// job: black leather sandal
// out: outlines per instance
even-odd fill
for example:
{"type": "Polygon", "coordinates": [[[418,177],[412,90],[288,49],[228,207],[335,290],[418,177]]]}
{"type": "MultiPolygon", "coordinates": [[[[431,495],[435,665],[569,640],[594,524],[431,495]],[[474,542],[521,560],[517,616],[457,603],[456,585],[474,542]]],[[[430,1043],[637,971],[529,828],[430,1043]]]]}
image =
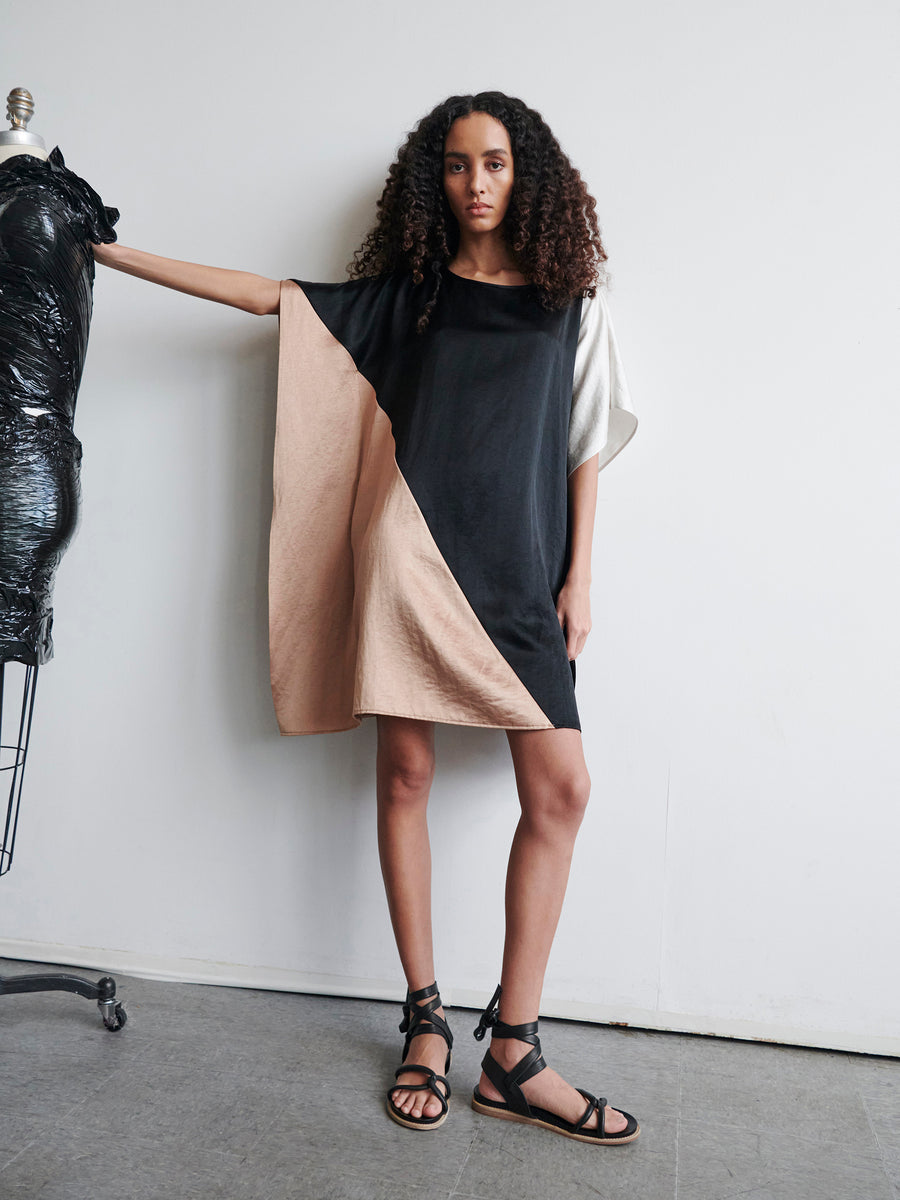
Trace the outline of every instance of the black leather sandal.
{"type": "Polygon", "coordinates": [[[546,1067],[537,1033],[538,1020],[513,1027],[500,1021],[498,1007],[502,989],[498,986],[490,1003],[483,1013],[474,1034],[476,1040],[482,1041],[489,1029],[494,1037],[515,1039],[527,1042],[533,1047],[508,1073],[492,1058],[489,1048],[482,1062],[482,1069],[503,1098],[502,1102],[484,1098],[475,1087],[471,1108],[480,1113],[506,1120],[541,1126],[575,1140],[604,1145],[614,1145],[633,1141],[640,1133],[638,1122],[629,1113],[621,1112],[627,1120],[626,1128],[617,1134],[605,1131],[605,1114],[606,1098],[597,1098],[581,1088],[577,1089],[588,1103],[579,1121],[569,1122],[558,1115],[528,1103],[519,1085],[535,1076],[546,1067]],[[599,1122],[596,1128],[584,1129],[585,1124],[596,1110],[599,1122]]]}
{"type": "Polygon", "coordinates": [[[397,1080],[405,1072],[419,1072],[429,1077],[425,1083],[413,1084],[396,1083],[387,1091],[387,1111],[393,1120],[409,1129],[436,1129],[446,1120],[449,1110],[450,1086],[445,1076],[449,1070],[452,1054],[453,1036],[445,1019],[435,1012],[442,1004],[436,981],[430,986],[412,993],[408,992],[403,1008],[403,1020],[398,1028],[406,1035],[401,1061],[403,1065],[394,1073],[397,1080]],[[412,1039],[422,1033],[437,1033],[445,1039],[448,1048],[443,1076],[424,1066],[406,1061],[412,1039]],[[441,1103],[441,1113],[432,1117],[413,1117],[401,1111],[393,1102],[393,1095],[397,1090],[418,1091],[430,1091],[441,1103]],[[438,1086],[439,1082],[445,1087],[445,1093],[438,1086]]]}

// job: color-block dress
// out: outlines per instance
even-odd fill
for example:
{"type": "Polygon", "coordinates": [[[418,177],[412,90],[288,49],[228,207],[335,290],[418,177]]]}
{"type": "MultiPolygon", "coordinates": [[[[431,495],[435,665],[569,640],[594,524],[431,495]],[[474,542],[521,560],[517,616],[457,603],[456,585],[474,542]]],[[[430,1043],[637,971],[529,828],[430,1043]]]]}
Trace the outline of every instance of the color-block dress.
{"type": "Polygon", "coordinates": [[[365,715],[382,713],[453,724],[523,729],[580,728],[571,665],[554,605],[568,568],[567,476],[597,452],[601,469],[629,441],[637,425],[603,293],[554,312],[543,310],[533,285],[503,286],[463,278],[444,268],[427,332],[417,335],[414,325],[433,281],[415,285],[408,273],[327,285],[286,279],[281,285],[279,374],[270,563],[270,642],[273,697],[282,734],[302,734],[350,729],[365,715]]]}

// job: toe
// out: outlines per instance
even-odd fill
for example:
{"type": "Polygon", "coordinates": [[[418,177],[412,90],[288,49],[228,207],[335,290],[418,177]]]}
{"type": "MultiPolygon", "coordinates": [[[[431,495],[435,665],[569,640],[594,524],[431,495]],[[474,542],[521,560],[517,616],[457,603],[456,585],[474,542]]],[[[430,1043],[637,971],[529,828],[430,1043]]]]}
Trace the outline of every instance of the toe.
{"type": "Polygon", "coordinates": [[[614,1134],[622,1132],[627,1126],[627,1119],[618,1111],[608,1106],[605,1108],[604,1121],[604,1128],[607,1133],[614,1134]]]}

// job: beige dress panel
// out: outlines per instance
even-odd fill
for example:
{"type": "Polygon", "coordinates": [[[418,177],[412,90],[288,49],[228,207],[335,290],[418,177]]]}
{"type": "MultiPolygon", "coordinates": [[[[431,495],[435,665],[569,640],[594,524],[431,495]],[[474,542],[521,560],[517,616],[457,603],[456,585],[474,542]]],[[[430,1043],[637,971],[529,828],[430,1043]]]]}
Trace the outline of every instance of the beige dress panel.
{"type": "Polygon", "coordinates": [[[353,729],[362,715],[380,713],[453,724],[528,729],[552,729],[550,721],[489,638],[445,562],[398,467],[390,420],[378,405],[373,387],[358,373],[350,355],[322,323],[297,283],[282,281],[280,311],[280,343],[269,592],[272,690],[280,729],[286,735],[353,729]]]}

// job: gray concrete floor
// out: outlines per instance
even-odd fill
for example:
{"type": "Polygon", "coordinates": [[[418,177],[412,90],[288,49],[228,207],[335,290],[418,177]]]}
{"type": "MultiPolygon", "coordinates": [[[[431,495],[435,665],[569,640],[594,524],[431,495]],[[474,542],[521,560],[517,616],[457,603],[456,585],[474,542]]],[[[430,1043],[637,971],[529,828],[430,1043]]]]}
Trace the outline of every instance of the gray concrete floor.
{"type": "MultiPolygon", "coordinates": [[[[470,1037],[478,1014],[457,1008],[447,1014],[457,1037],[451,1081],[455,1089],[447,1124],[433,1133],[407,1132],[385,1116],[382,1099],[400,1055],[399,1004],[154,982],[115,976],[130,1020],[121,1034],[104,1030],[94,1002],[62,993],[0,997],[0,1197],[4,1200],[467,1200],[895,1200],[900,1196],[900,1060],[551,1021],[541,1022],[545,1056],[572,1081],[636,1113],[644,1131],[633,1145],[609,1148],[582,1145],[549,1133],[476,1115],[467,1104],[483,1049],[470,1037]]],[[[42,971],[44,966],[0,960],[0,976],[42,971]]],[[[60,969],[96,980],[100,973],[60,969]]]]}

